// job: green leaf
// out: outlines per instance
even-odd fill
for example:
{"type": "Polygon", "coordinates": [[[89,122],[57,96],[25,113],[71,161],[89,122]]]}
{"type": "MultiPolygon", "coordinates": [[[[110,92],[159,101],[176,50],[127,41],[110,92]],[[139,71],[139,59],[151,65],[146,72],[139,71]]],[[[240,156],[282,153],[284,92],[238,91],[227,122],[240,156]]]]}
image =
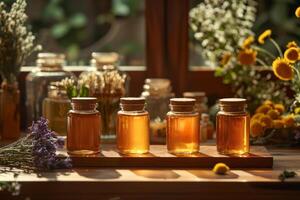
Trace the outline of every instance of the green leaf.
{"type": "Polygon", "coordinates": [[[72,26],[74,28],[81,28],[86,25],[86,22],[87,20],[85,15],[81,13],[78,13],[74,14],[71,18],[70,16],[69,22],[70,26],[72,26]]]}
{"type": "Polygon", "coordinates": [[[51,35],[52,33],[53,37],[58,39],[63,37],[69,32],[70,28],[70,26],[66,23],[61,23],[54,25],[51,30],[51,35]]]}
{"type": "Polygon", "coordinates": [[[89,89],[87,87],[83,86],[80,88],[79,95],[81,97],[85,97],[89,96],[89,89]]]}

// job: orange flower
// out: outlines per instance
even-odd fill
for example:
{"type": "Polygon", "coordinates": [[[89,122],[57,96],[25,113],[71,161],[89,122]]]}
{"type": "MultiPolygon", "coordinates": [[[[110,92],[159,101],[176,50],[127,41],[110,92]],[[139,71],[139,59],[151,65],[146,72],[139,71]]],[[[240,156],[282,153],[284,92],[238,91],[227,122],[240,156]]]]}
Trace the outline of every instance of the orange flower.
{"type": "Polygon", "coordinates": [[[275,104],[274,106],[275,110],[277,110],[281,115],[285,110],[284,105],[282,104],[275,104]]]}
{"type": "Polygon", "coordinates": [[[284,58],[291,63],[295,63],[298,59],[299,61],[299,48],[295,47],[290,47],[292,48],[288,48],[284,53],[284,58]]]}
{"type": "Polygon", "coordinates": [[[258,37],[258,41],[260,44],[264,44],[266,39],[267,38],[271,36],[272,32],[270,29],[265,30],[261,35],[260,33],[260,36],[258,37]]]}
{"type": "Polygon", "coordinates": [[[300,6],[296,9],[295,14],[297,16],[295,17],[300,18],[300,6]]]}
{"type": "Polygon", "coordinates": [[[242,45],[243,50],[244,49],[246,49],[250,48],[251,44],[253,44],[253,43],[255,40],[256,39],[252,36],[248,36],[244,41],[242,45]]]}
{"type": "Polygon", "coordinates": [[[245,65],[251,65],[255,64],[256,60],[257,52],[255,50],[251,49],[243,49],[245,50],[241,50],[238,55],[238,59],[240,63],[240,64],[245,65]]]}
{"type": "Polygon", "coordinates": [[[280,115],[280,113],[276,110],[272,110],[274,109],[270,110],[269,110],[267,114],[269,116],[273,119],[278,119],[280,115]]]}
{"type": "Polygon", "coordinates": [[[282,58],[277,58],[277,59],[273,61],[272,66],[274,74],[280,79],[283,80],[291,80],[293,78],[294,72],[291,65],[289,63],[286,59],[282,58]]]}
{"type": "Polygon", "coordinates": [[[268,105],[262,105],[258,107],[255,112],[257,113],[261,113],[266,114],[270,109],[271,111],[272,107],[268,105]]]}
{"type": "Polygon", "coordinates": [[[292,42],[288,42],[288,44],[286,46],[287,50],[288,49],[292,47],[298,47],[297,43],[294,41],[290,41],[292,42]]]}
{"type": "Polygon", "coordinates": [[[255,120],[250,124],[251,136],[253,137],[257,137],[262,135],[264,131],[264,124],[256,120],[255,120]]]}
{"type": "Polygon", "coordinates": [[[292,115],[288,115],[284,117],[283,118],[282,120],[284,124],[286,127],[293,127],[295,123],[294,117],[292,115]]]}
{"type": "Polygon", "coordinates": [[[271,117],[267,115],[263,115],[260,119],[260,122],[263,123],[265,128],[271,128],[272,126],[272,118],[271,117]]]}

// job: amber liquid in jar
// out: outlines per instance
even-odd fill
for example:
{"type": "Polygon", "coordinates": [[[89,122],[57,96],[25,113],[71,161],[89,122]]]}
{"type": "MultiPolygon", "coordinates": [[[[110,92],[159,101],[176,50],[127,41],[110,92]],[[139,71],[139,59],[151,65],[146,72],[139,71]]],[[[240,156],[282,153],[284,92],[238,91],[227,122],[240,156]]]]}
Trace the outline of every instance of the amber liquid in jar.
{"type": "Polygon", "coordinates": [[[117,147],[120,153],[125,154],[141,154],[148,153],[149,149],[149,116],[148,112],[144,110],[145,100],[144,98],[133,98],[128,97],[128,98],[120,98],[121,103],[120,103],[122,110],[118,112],[117,123],[117,147]]]}
{"type": "Polygon", "coordinates": [[[216,131],[217,149],[220,154],[231,155],[244,155],[249,153],[249,143],[250,121],[249,114],[245,111],[246,103],[246,99],[232,98],[226,99],[220,99],[220,110],[217,115],[216,126],[216,131]]]}
{"type": "Polygon", "coordinates": [[[194,111],[195,100],[188,98],[174,98],[170,100],[170,105],[171,111],[167,115],[167,148],[169,153],[176,154],[190,154],[195,153],[199,151],[199,145],[200,141],[199,134],[199,130],[200,126],[199,121],[199,114],[194,111]]]}
{"type": "Polygon", "coordinates": [[[99,153],[100,141],[100,137],[99,135],[101,131],[101,117],[99,111],[96,110],[97,100],[96,98],[72,98],[72,105],[73,109],[69,111],[68,116],[67,142],[67,149],[69,154],[81,155],[94,154],[99,153]]]}

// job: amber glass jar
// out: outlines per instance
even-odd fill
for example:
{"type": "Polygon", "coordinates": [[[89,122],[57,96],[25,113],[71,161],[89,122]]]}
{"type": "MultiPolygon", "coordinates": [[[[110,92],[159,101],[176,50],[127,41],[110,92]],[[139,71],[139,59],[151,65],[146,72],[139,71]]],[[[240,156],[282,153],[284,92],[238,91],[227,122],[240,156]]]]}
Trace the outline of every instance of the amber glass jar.
{"type": "Polygon", "coordinates": [[[220,154],[231,155],[241,155],[249,153],[249,132],[250,128],[249,115],[246,110],[246,99],[236,98],[226,98],[219,100],[219,104],[220,110],[217,115],[216,126],[216,131],[217,149],[220,154]]]}
{"type": "Polygon", "coordinates": [[[43,116],[49,120],[49,125],[50,129],[54,131],[60,135],[66,135],[67,133],[67,114],[71,107],[70,101],[66,93],[66,90],[56,82],[51,82],[48,88],[48,94],[47,98],[44,99],[43,104],[43,116]]]}
{"type": "Polygon", "coordinates": [[[175,154],[188,154],[195,153],[199,151],[199,128],[200,126],[199,115],[194,108],[196,100],[191,98],[172,98],[170,101],[170,109],[172,110],[167,113],[167,147],[169,152],[175,154]]]}
{"type": "Polygon", "coordinates": [[[125,154],[141,154],[149,152],[149,115],[147,111],[145,111],[145,98],[139,98],[125,97],[120,99],[120,105],[121,109],[118,113],[117,122],[117,147],[120,153],[125,154]]]}
{"type": "Polygon", "coordinates": [[[101,117],[99,111],[96,110],[97,104],[97,98],[89,97],[78,97],[76,98],[72,98],[72,110],[69,111],[68,116],[67,139],[67,149],[69,154],[77,154],[81,155],[90,154],[94,154],[99,152],[100,141],[101,127],[101,117]]]}

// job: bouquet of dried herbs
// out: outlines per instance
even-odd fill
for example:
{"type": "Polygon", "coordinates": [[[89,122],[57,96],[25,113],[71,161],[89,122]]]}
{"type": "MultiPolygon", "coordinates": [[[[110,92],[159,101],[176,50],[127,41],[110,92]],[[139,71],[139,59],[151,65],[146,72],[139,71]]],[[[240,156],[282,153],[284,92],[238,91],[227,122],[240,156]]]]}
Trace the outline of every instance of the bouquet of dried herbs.
{"type": "Polygon", "coordinates": [[[56,152],[58,148],[62,148],[64,144],[63,139],[57,137],[55,133],[48,128],[48,121],[44,118],[40,118],[37,122],[33,123],[30,129],[31,132],[23,138],[9,145],[0,148],[0,166],[14,168],[18,168],[22,169],[26,171],[39,171],[63,168],[68,168],[72,167],[70,158],[63,158],[58,156],[56,152]]]}
{"type": "Polygon", "coordinates": [[[25,60],[32,52],[36,51],[41,50],[41,45],[34,45],[35,36],[27,29],[26,25],[27,15],[25,14],[26,2],[25,0],[17,0],[12,6],[9,12],[4,2],[0,2],[0,72],[3,79],[10,83],[15,82],[21,67],[25,60]]]}

